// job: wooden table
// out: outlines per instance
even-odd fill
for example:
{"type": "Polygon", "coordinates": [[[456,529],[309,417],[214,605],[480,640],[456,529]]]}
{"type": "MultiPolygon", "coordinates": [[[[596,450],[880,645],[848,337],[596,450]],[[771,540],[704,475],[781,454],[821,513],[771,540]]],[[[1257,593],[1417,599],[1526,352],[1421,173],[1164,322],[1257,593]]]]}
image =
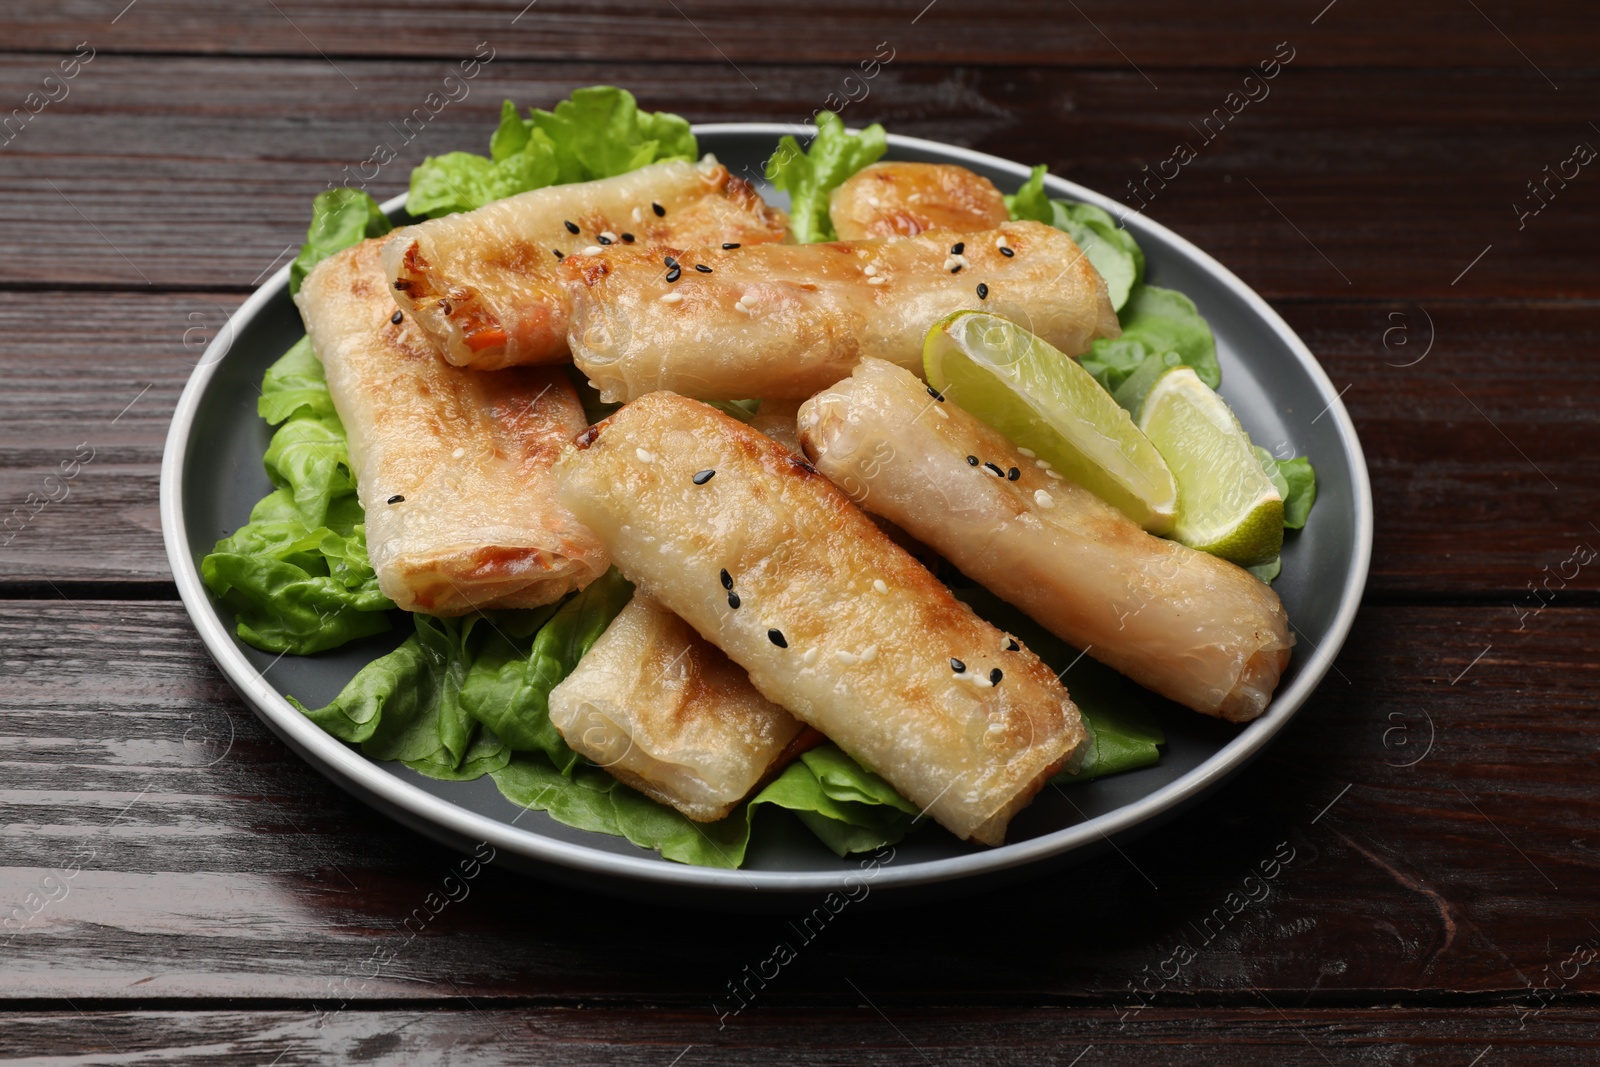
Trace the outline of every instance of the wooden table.
{"type": "Polygon", "coordinates": [[[0,113],[13,116],[0,152],[0,486],[13,507],[80,451],[93,450],[64,499],[46,506],[3,550],[0,827],[0,1055],[58,1063],[558,1062],[657,1065],[713,1063],[1580,1064],[1600,1058],[1600,806],[1597,802],[1600,456],[1600,172],[1572,161],[1576,145],[1600,145],[1600,9],[1582,0],[1244,3],[832,0],[762,9],[729,2],[481,2],[85,0],[3,6],[0,113]],[[844,117],[1030,161],[1117,197],[1186,138],[1199,149],[1147,210],[1222,260],[1284,313],[1342,389],[1368,453],[1379,518],[1372,577],[1354,634],[1322,689],[1263,758],[1207,804],[1118,852],[1001,894],[909,910],[846,912],[735,1017],[713,1010],[789,929],[781,917],[691,914],[618,903],[487,868],[459,903],[413,934],[403,925],[457,858],[348,799],[268,735],[213,668],[174,594],[157,523],[158,458],[175,401],[200,351],[251,288],[295,251],[315,192],[406,132],[402,122],[481,41],[493,53],[468,95],[422,124],[370,188],[392,196],[424,154],[483,147],[502,98],[546,106],[578,85],[612,81],[692,120],[806,120],[830,95],[856,95],[844,117]],[[1293,53],[1264,92],[1248,68],[1293,53]],[[1208,142],[1196,129],[1220,107],[1226,127],[1208,142]],[[1248,880],[1273,856],[1290,857],[1267,883],[1248,880]],[[868,80],[860,63],[893,54],[868,80]]]}

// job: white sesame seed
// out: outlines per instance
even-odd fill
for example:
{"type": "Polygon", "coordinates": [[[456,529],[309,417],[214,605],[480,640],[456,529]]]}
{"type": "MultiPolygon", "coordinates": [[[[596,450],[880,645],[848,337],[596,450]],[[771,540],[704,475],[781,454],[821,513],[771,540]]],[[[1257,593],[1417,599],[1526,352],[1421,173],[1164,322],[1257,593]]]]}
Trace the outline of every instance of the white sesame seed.
{"type": "Polygon", "coordinates": [[[1062,475],[1053,469],[1047,469],[1045,473],[1051,478],[1057,480],[1062,480],[1062,475]]]}
{"type": "Polygon", "coordinates": [[[666,304],[676,304],[681,302],[683,298],[681,293],[677,292],[670,292],[658,298],[659,302],[666,304]]]}
{"type": "Polygon", "coordinates": [[[756,294],[752,292],[748,292],[740,297],[739,303],[752,308],[758,303],[758,298],[756,294]]]}
{"type": "Polygon", "coordinates": [[[1042,489],[1038,489],[1033,495],[1034,500],[1039,507],[1046,509],[1050,509],[1055,506],[1055,502],[1049,493],[1042,489]]]}
{"type": "Polygon", "coordinates": [[[946,411],[942,407],[934,406],[933,409],[941,418],[948,420],[950,417],[946,411]]]}
{"type": "Polygon", "coordinates": [[[871,277],[877,275],[877,269],[875,265],[869,264],[864,268],[864,273],[867,277],[871,277]]]}
{"type": "Polygon", "coordinates": [[[615,243],[619,239],[616,233],[605,231],[598,236],[605,238],[609,242],[615,243]]]}
{"type": "Polygon", "coordinates": [[[977,672],[966,672],[962,673],[952,672],[952,679],[965,682],[979,688],[993,687],[988,678],[977,672]]]}
{"type": "Polygon", "coordinates": [[[604,250],[600,245],[592,245],[584,248],[581,253],[585,255],[596,255],[601,254],[604,250]]]}
{"type": "Polygon", "coordinates": [[[874,276],[868,278],[868,285],[881,285],[886,284],[887,280],[884,276],[874,276]]]}
{"type": "Polygon", "coordinates": [[[654,458],[650,452],[641,447],[635,449],[638,460],[644,463],[652,463],[654,458]]]}
{"type": "Polygon", "coordinates": [[[461,447],[457,447],[451,454],[453,459],[462,459],[466,454],[465,449],[461,447]]]}
{"type": "Polygon", "coordinates": [[[735,310],[743,314],[748,315],[752,314],[752,308],[742,303],[736,303],[733,305],[735,310]]]}
{"type": "Polygon", "coordinates": [[[644,221],[643,220],[642,210],[637,206],[632,209],[632,219],[635,223],[644,221]]]}
{"type": "Polygon", "coordinates": [[[1017,450],[1020,454],[1031,459],[1036,458],[1036,454],[1033,450],[1023,447],[1019,447],[1017,450]]]}
{"type": "Polygon", "coordinates": [[[857,657],[848,651],[840,650],[835,653],[836,660],[841,664],[847,666],[854,665],[857,661],[857,657]]]}
{"type": "Polygon", "coordinates": [[[869,646],[861,652],[860,657],[861,661],[865,663],[871,663],[876,659],[879,647],[876,643],[869,646]]]}
{"type": "Polygon", "coordinates": [[[885,582],[881,579],[875,579],[873,583],[874,590],[880,594],[885,594],[888,592],[888,588],[885,582]]]}
{"type": "Polygon", "coordinates": [[[1006,239],[1003,235],[995,239],[995,247],[998,249],[1002,249],[1008,247],[1006,239]]]}
{"type": "Polygon", "coordinates": [[[808,667],[814,664],[818,657],[818,650],[814,647],[807,650],[802,657],[802,664],[808,667]]]}

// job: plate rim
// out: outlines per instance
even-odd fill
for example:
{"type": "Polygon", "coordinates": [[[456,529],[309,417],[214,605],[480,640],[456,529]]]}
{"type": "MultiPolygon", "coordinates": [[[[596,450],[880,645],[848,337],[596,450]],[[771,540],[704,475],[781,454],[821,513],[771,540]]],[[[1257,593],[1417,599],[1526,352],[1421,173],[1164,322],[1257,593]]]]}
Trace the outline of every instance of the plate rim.
{"type": "MultiPolygon", "coordinates": [[[[183,476],[191,431],[203,397],[235,337],[288,285],[287,263],[250,294],[207,348],[180,395],[165,442],[161,466],[159,511],[166,551],[179,596],[206,649],[229,682],[266,723],[321,772],[369,803],[374,798],[414,819],[524,858],[559,866],[569,872],[677,888],[739,893],[824,891],[849,888],[847,879],[864,877],[852,868],[827,871],[770,871],[700,867],[664,860],[656,854],[620,854],[557,839],[469,810],[412,784],[325,732],[294,708],[241,653],[200,579],[198,563],[189,557],[187,523],[183,510],[183,476]]],[[[1053,194],[1101,206],[1136,234],[1160,237],[1218,281],[1276,333],[1322,393],[1350,462],[1356,552],[1345,571],[1339,603],[1326,642],[1318,646],[1288,689],[1275,695],[1266,712],[1197,766],[1154,791],[1106,813],[1032,839],[975,853],[901,865],[881,864],[869,875],[876,888],[921,886],[992,875],[1048,860],[1133,830],[1197,799],[1247,764],[1300,709],[1325,678],[1353,626],[1370,569],[1374,521],[1369,472],[1358,435],[1339,394],[1311,350],[1264,299],[1212,256],[1161,224],[1079,184],[1047,174],[1045,183],[1053,194]]],[[[889,134],[888,145],[933,153],[953,162],[976,163],[1026,179],[1032,168],[997,156],[929,139],[889,134]]],[[[789,122],[694,123],[695,136],[780,136],[814,129],[789,122]]],[[[404,208],[404,192],[380,205],[386,216],[404,208]]]]}

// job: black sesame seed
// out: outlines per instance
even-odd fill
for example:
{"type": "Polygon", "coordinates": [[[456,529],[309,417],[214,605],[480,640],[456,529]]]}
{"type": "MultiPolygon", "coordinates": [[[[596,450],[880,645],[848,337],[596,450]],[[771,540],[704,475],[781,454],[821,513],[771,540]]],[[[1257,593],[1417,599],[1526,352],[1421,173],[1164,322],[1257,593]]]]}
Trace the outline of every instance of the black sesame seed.
{"type": "Polygon", "coordinates": [[[613,243],[612,240],[604,235],[599,235],[597,238],[598,243],[603,246],[609,245],[613,243]]]}
{"type": "Polygon", "coordinates": [[[989,291],[988,287],[986,283],[979,283],[976,288],[976,291],[979,299],[986,299],[989,291]]]}
{"type": "Polygon", "coordinates": [[[1006,473],[997,465],[991,462],[986,462],[982,465],[997,476],[1004,478],[1006,473]]]}
{"type": "Polygon", "coordinates": [[[696,473],[692,478],[693,483],[698,486],[703,485],[710,481],[716,473],[715,469],[705,469],[696,473]]]}
{"type": "Polygon", "coordinates": [[[674,256],[668,255],[663,258],[664,265],[669,268],[674,268],[680,266],[678,261],[674,256]]]}
{"type": "Polygon", "coordinates": [[[1015,251],[1009,247],[1001,247],[1000,251],[1002,255],[1008,258],[1015,256],[1015,251]]]}
{"type": "Polygon", "coordinates": [[[991,684],[997,686],[1001,681],[1003,677],[1002,669],[997,668],[993,668],[989,675],[989,680],[991,684]]]}
{"type": "Polygon", "coordinates": [[[969,465],[975,467],[979,465],[980,461],[975,455],[968,455],[966,458],[969,465]]]}
{"type": "Polygon", "coordinates": [[[949,662],[953,672],[958,673],[964,673],[966,670],[966,666],[963,661],[952,657],[949,662]]]}
{"type": "Polygon", "coordinates": [[[1014,466],[1008,469],[1006,476],[1009,481],[1017,481],[1020,477],[1020,469],[1014,466]]]}
{"type": "Polygon", "coordinates": [[[945,401],[945,397],[931,386],[927,386],[927,393],[937,401],[942,403],[945,401]]]}
{"type": "Polygon", "coordinates": [[[681,269],[675,265],[667,273],[665,277],[668,283],[676,282],[681,276],[681,269]]]}
{"type": "Polygon", "coordinates": [[[953,255],[961,255],[964,251],[964,242],[958,242],[951,246],[950,253],[953,255]]]}
{"type": "Polygon", "coordinates": [[[625,243],[633,243],[635,239],[634,235],[630,233],[625,232],[620,235],[621,240],[625,243]]]}
{"type": "Polygon", "coordinates": [[[962,264],[958,264],[951,268],[950,273],[955,274],[959,273],[962,269],[962,264]]]}
{"type": "Polygon", "coordinates": [[[396,310],[390,318],[391,323],[398,325],[403,321],[403,311],[396,310]]]}
{"type": "Polygon", "coordinates": [[[727,599],[730,609],[739,609],[741,602],[739,595],[735,592],[729,591],[727,599]]]}
{"type": "Polygon", "coordinates": [[[702,273],[709,274],[713,272],[713,268],[704,264],[695,264],[695,270],[702,273]]]}
{"type": "Polygon", "coordinates": [[[391,505],[400,503],[404,501],[404,496],[398,494],[388,498],[387,503],[391,505]]]}
{"type": "Polygon", "coordinates": [[[731,591],[733,587],[733,580],[731,575],[726,568],[720,570],[720,581],[724,588],[731,591]]]}
{"type": "Polygon", "coordinates": [[[574,235],[580,234],[580,229],[577,225],[570,221],[564,220],[564,225],[568,232],[574,235]]]}
{"type": "Polygon", "coordinates": [[[666,212],[664,207],[657,202],[652,202],[652,209],[657,217],[664,217],[666,212]]]}
{"type": "Polygon", "coordinates": [[[773,628],[769,630],[767,635],[772,644],[780,648],[787,648],[788,644],[786,638],[779,629],[773,628]]]}
{"type": "Polygon", "coordinates": [[[734,242],[726,242],[721,245],[723,250],[731,250],[741,247],[740,243],[734,242]]]}
{"type": "Polygon", "coordinates": [[[1014,638],[1007,638],[1006,650],[1015,652],[1016,651],[1020,651],[1020,646],[1014,638]]]}
{"type": "Polygon", "coordinates": [[[552,250],[554,255],[558,260],[558,261],[564,258],[564,255],[562,251],[558,249],[552,250]]]}

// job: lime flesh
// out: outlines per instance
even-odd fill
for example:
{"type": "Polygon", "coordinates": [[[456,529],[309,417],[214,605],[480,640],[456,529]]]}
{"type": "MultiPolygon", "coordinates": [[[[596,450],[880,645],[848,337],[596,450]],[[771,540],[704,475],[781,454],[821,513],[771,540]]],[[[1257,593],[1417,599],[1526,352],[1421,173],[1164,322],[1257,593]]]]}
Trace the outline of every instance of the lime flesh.
{"type": "Polygon", "coordinates": [[[1283,541],[1283,499],[1237,420],[1224,400],[1203,383],[1189,367],[1169,369],[1151,388],[1140,409],[1138,425],[1164,457],[1178,485],[1180,508],[1171,536],[1184,544],[1245,566],[1265,565],[1279,556],[1283,541]]]}

